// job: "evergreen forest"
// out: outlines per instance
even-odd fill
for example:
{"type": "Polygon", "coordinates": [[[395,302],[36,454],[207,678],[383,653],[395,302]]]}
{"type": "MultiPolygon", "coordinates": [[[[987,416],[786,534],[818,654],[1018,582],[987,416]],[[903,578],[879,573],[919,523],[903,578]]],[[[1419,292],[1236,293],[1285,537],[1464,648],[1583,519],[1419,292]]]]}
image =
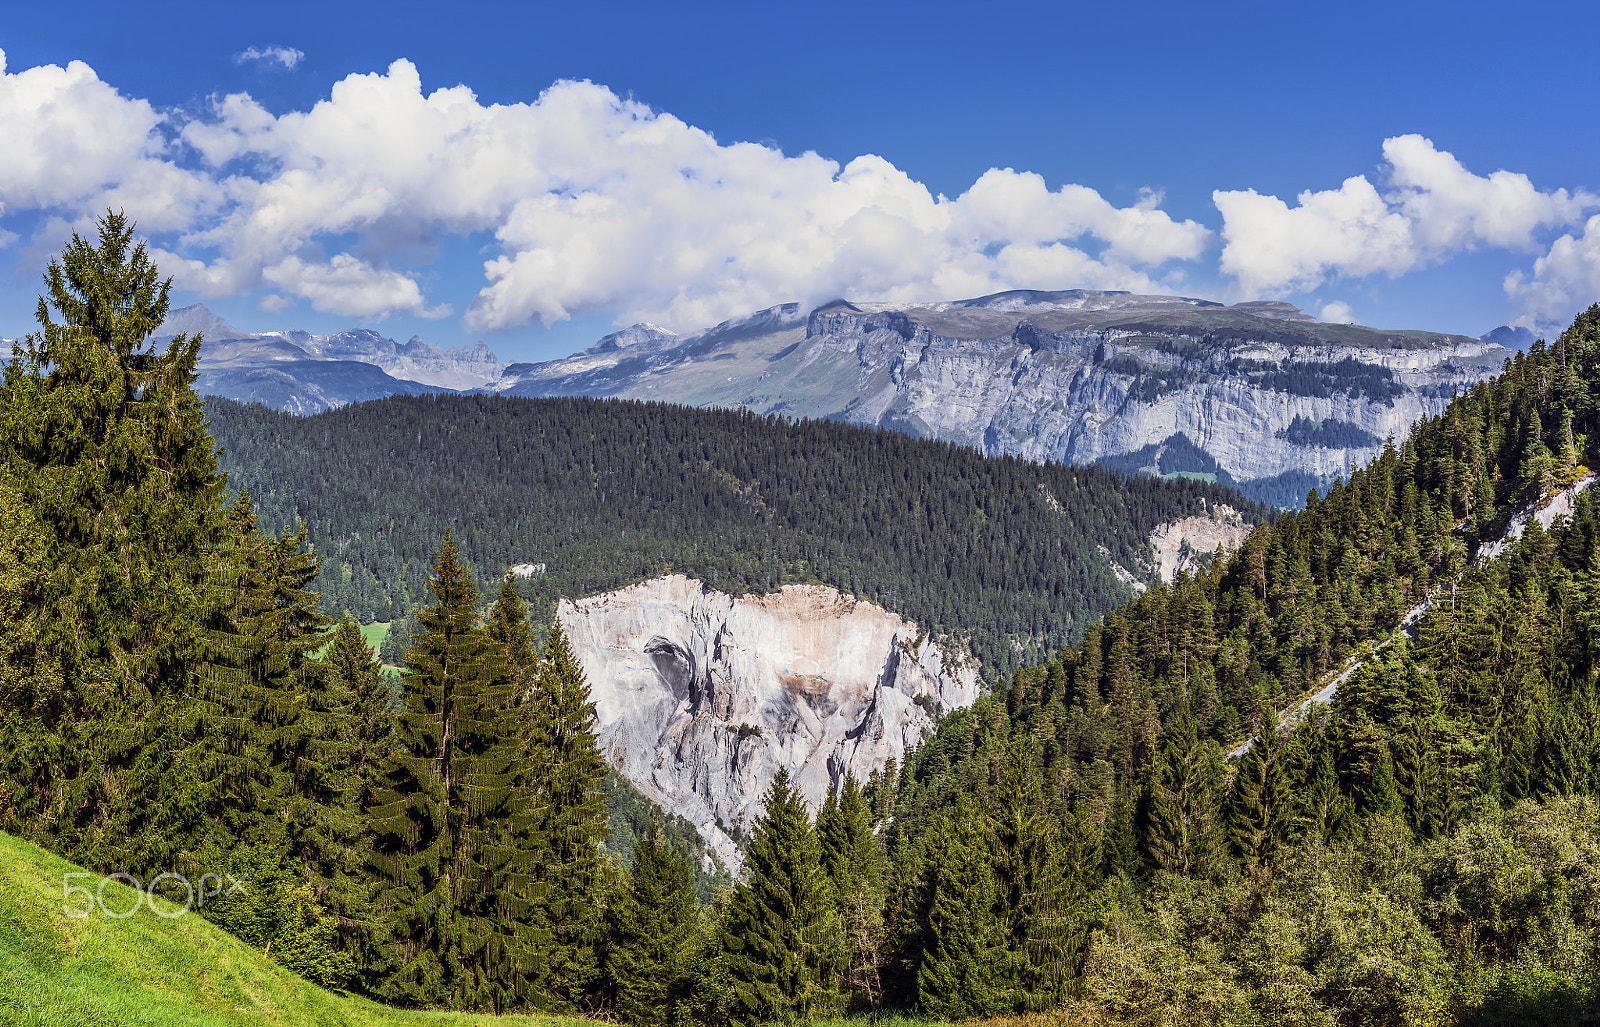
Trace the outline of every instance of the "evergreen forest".
{"type": "Polygon", "coordinates": [[[196,911],[311,981],[405,1007],[576,1013],[652,1027],[749,1025],[907,1012],[948,1021],[1039,1015],[1064,1024],[1572,1024],[1600,1014],[1600,507],[1587,492],[1548,527],[1517,514],[1586,476],[1600,428],[1600,305],[1292,514],[1261,521],[1238,551],[1129,600],[1092,551],[1131,566],[1151,525],[1234,495],[1215,486],[983,458],[965,450],[837,425],[596,401],[391,400],[304,419],[200,399],[193,390],[199,339],[150,345],[170,292],[123,216],[110,213],[49,265],[35,332],[6,364],[0,400],[0,828],[101,872],[249,880],[196,911]],[[700,891],[680,828],[612,802],[587,684],[549,603],[672,568],[738,591],[815,578],[882,601],[936,631],[965,634],[995,686],[896,766],[840,787],[814,812],[780,771],[748,831],[740,880],[700,891]],[[377,613],[410,623],[393,685],[355,621],[377,613]],[[626,858],[608,848],[619,810],[631,833],[626,858]],[[504,572],[519,561],[546,565],[525,583],[504,572]],[[1021,637],[1050,653],[1025,666],[1021,637]],[[1301,706],[1333,682],[1332,702],[1301,706]]]}
{"type": "Polygon", "coordinates": [[[309,542],[323,558],[317,586],[324,608],[394,625],[384,655],[396,663],[414,626],[407,615],[426,600],[429,565],[445,525],[452,526],[464,560],[485,581],[520,563],[544,568],[520,585],[541,636],[559,596],[594,595],[663,573],[683,573],[731,594],[772,591],[789,582],[819,582],[879,603],[971,652],[992,684],[1081,636],[1084,627],[1129,596],[1106,560],[1144,575],[1151,529],[1227,501],[1257,519],[1269,512],[1204,481],[1165,484],[1142,475],[984,456],[972,449],[844,424],[632,401],[561,398],[401,396],[303,417],[212,398],[206,407],[230,483],[248,491],[264,524],[306,524],[309,542]]]}

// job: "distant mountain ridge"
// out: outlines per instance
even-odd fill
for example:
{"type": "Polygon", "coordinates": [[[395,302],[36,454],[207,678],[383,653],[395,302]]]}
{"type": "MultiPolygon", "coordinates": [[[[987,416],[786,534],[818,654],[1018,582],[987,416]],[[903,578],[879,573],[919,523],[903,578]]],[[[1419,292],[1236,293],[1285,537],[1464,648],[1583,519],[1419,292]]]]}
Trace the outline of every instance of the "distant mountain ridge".
{"type": "Polygon", "coordinates": [[[1503,325],[1481,338],[1323,323],[1286,301],[1250,301],[1229,305],[1199,298],[1082,290],[1016,291],[967,299],[907,305],[835,301],[809,311],[789,302],[683,335],[647,322],[629,326],[564,359],[502,365],[488,347],[439,349],[415,337],[401,344],[366,328],[319,336],[303,331],[243,332],[199,305],[174,311],[162,331],[202,331],[201,391],[303,413],[399,393],[476,391],[533,397],[584,396],[647,399],[875,425],[1033,460],[1105,464],[1132,472],[1203,477],[1239,487],[1251,497],[1289,508],[1380,451],[1384,440],[1443,408],[1453,392],[1489,376],[1532,335],[1503,325]]]}
{"type": "Polygon", "coordinates": [[[472,391],[499,377],[503,365],[482,341],[470,350],[437,348],[414,336],[403,344],[363,328],[323,336],[297,330],[250,333],[237,328],[198,303],[171,312],[155,336],[159,341],[183,333],[200,333],[202,340],[197,391],[255,403],[307,415],[350,403],[402,394],[472,391]]]}

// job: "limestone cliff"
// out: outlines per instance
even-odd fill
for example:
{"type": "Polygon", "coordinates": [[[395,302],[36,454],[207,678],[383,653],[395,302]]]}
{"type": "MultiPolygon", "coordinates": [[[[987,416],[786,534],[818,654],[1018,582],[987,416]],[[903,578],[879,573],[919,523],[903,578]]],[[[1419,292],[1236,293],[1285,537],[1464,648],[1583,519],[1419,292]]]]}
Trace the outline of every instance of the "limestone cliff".
{"type": "Polygon", "coordinates": [[[695,823],[723,860],[735,868],[742,863],[734,838],[759,814],[766,787],[781,766],[788,768],[800,792],[815,807],[850,774],[862,780],[911,748],[932,730],[938,713],[972,704],[980,692],[976,664],[919,633],[918,626],[869,602],[854,599],[827,587],[791,585],[774,594],[736,598],[674,574],[587,599],[562,601],[556,613],[584,669],[596,705],[601,743],[611,763],[652,799],[695,823]]]}
{"type": "Polygon", "coordinates": [[[792,303],[682,337],[641,325],[637,346],[597,346],[565,360],[511,367],[492,388],[520,395],[602,395],[724,406],[872,424],[1034,460],[1096,463],[1161,474],[1200,474],[1239,483],[1254,497],[1294,507],[1309,491],[1378,454],[1386,435],[1402,436],[1416,419],[1439,413],[1454,391],[1497,371],[1510,351],[1491,342],[1460,336],[1320,323],[1287,303],[1255,302],[1228,306],[1199,299],[1078,291],[1010,292],[970,300],[899,306],[836,302],[806,313],[792,303]]]}

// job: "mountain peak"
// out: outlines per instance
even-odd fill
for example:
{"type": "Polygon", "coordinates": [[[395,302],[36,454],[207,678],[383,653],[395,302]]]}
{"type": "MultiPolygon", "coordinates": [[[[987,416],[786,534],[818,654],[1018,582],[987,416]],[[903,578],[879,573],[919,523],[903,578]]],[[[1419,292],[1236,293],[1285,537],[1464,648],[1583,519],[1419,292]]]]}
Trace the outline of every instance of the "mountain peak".
{"type": "Polygon", "coordinates": [[[591,352],[603,352],[620,350],[643,344],[658,344],[668,342],[678,338],[678,334],[662,327],[646,322],[640,322],[604,337],[591,348],[591,352]]]}
{"type": "Polygon", "coordinates": [[[255,338],[253,334],[239,329],[219,317],[202,304],[192,304],[170,312],[156,332],[157,338],[170,338],[180,334],[200,333],[206,343],[228,340],[255,338]]]}
{"type": "Polygon", "coordinates": [[[1316,323],[1318,319],[1306,313],[1303,309],[1284,301],[1257,300],[1235,303],[1229,309],[1240,311],[1268,319],[1299,322],[1316,323]]]}
{"type": "Polygon", "coordinates": [[[1536,341],[1537,336],[1526,327],[1502,325],[1481,336],[1480,341],[1502,346],[1508,349],[1524,351],[1536,341]]]}

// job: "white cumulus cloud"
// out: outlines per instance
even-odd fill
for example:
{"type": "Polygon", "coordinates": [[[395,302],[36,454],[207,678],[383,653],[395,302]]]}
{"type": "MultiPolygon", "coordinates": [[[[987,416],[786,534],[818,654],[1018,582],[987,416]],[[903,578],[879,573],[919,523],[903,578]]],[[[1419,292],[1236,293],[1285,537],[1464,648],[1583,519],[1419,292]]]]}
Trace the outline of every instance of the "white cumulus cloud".
{"type": "Polygon", "coordinates": [[[287,70],[293,70],[306,55],[297,48],[285,46],[271,46],[259,48],[252,46],[234,56],[234,62],[240,64],[251,61],[279,65],[287,70]]]}
{"type": "Polygon", "coordinates": [[[1519,323],[1537,331],[1559,331],[1565,321],[1578,311],[1600,300],[1600,214],[1589,218],[1580,235],[1564,234],[1554,241],[1546,254],[1536,260],[1531,278],[1519,270],[1511,272],[1505,280],[1506,293],[1522,304],[1524,313],[1519,323]]]}
{"type": "Polygon", "coordinates": [[[83,182],[68,186],[38,160],[8,173],[0,153],[0,202],[85,217],[114,196],[148,229],[167,232],[157,257],[183,286],[209,296],[269,291],[268,304],[302,299],[323,310],[373,318],[399,312],[438,316],[449,305],[426,297],[417,273],[445,237],[487,237],[481,289],[465,304],[468,325],[485,331],[600,312],[691,328],[784,300],[949,298],[1017,287],[1158,289],[1182,273],[1162,265],[1199,258],[1212,235],[1202,224],[1170,218],[1154,192],[1123,208],[1078,184],[1052,188],[1037,174],[994,168],[956,198],[937,195],[882,158],[866,154],[841,165],[811,152],[793,156],[751,143],[721,144],[709,133],[589,82],[558,82],[530,103],[484,105],[465,85],[425,92],[416,66],[400,59],[382,73],[349,75],[311,109],[274,115],[246,93],[218,98],[201,117],[159,113],[101,83],[84,64],[4,75],[0,91],[60,94],[67,112],[13,116],[0,98],[0,138],[10,138],[13,121],[54,146],[93,154],[72,164],[83,182]],[[144,196],[161,196],[166,213],[152,214],[144,196]]]}
{"type": "Polygon", "coordinates": [[[1357,319],[1351,306],[1347,302],[1335,300],[1323,305],[1319,314],[1319,319],[1325,323],[1338,324],[1356,323],[1357,319]]]}
{"type": "Polygon", "coordinates": [[[1538,231],[1573,224],[1600,204],[1600,198],[1584,192],[1540,191],[1526,175],[1501,170],[1484,177],[1471,172],[1454,157],[1420,135],[1404,135],[1384,141],[1385,193],[1362,175],[1346,179],[1338,189],[1301,192],[1293,208],[1277,197],[1249,191],[1216,191],[1212,197],[1223,217],[1221,270],[1236,279],[1242,292],[1251,295],[1306,291],[1330,279],[1384,273],[1394,277],[1460,252],[1485,246],[1518,249],[1534,249],[1538,231]]]}
{"type": "Polygon", "coordinates": [[[4,51],[0,51],[0,206],[0,211],[53,210],[78,213],[118,206],[138,211],[141,225],[152,232],[185,228],[218,206],[223,192],[211,178],[186,171],[174,163],[160,128],[164,119],[147,101],[126,97],[98,78],[90,66],[74,60],[64,68],[52,65],[8,73],[4,51]]]}

